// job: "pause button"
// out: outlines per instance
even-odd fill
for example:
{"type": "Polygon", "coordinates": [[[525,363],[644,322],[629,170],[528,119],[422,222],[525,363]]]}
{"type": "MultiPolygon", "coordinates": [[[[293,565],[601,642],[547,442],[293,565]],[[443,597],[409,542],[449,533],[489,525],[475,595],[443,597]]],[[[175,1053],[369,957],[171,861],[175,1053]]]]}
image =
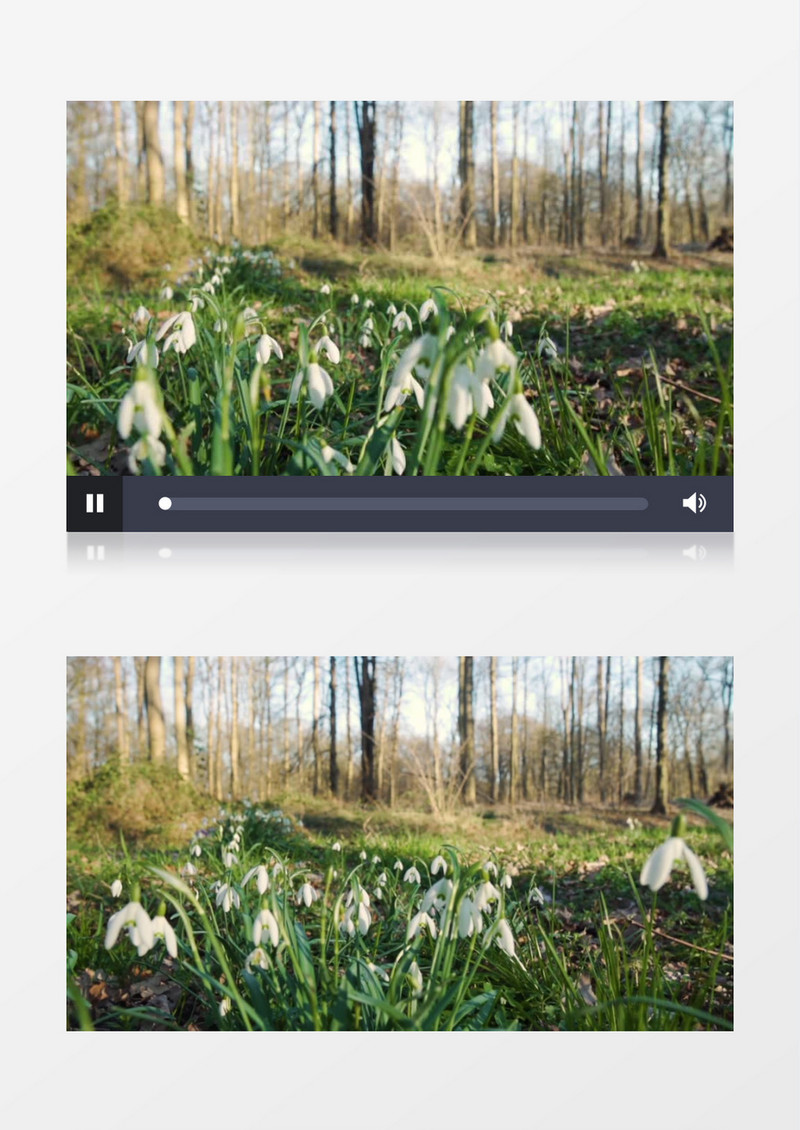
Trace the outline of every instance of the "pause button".
{"type": "Polygon", "coordinates": [[[86,513],[90,514],[95,513],[104,513],[104,495],[101,493],[93,494],[89,493],[85,497],[86,513]]]}

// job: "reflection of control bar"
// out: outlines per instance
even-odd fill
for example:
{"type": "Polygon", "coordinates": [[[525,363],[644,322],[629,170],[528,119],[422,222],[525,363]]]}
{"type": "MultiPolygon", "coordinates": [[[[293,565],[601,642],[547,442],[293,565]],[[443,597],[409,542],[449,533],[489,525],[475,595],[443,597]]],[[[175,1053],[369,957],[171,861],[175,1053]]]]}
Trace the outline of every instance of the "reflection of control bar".
{"type": "Polygon", "coordinates": [[[619,511],[643,511],[649,507],[648,499],[641,497],[554,497],[546,496],[530,498],[486,497],[461,498],[455,497],[297,497],[259,497],[206,497],[160,498],[158,504],[161,510],[218,512],[223,511],[456,511],[567,511],[578,512],[619,511]]]}

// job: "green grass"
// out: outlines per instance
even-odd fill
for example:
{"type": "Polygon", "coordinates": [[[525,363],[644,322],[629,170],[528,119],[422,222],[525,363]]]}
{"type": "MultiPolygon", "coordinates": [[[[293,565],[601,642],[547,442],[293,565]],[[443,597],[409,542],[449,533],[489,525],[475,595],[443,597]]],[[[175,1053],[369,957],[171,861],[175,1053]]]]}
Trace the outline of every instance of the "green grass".
{"type": "Polygon", "coordinates": [[[171,264],[172,300],[158,299],[165,271],[128,271],[135,281],[124,286],[100,270],[74,269],[68,295],[67,444],[73,466],[113,474],[125,472],[136,432],[125,442],[116,429],[118,408],[138,371],[126,363],[128,345],[200,296],[206,305],[194,314],[198,340],[184,355],[161,356],[156,371],[139,370],[139,378],[149,380],[164,414],[165,465],[144,458],[140,473],[195,474],[342,474],[343,467],[320,457],[330,445],[357,466],[357,474],[390,473],[393,436],[407,453],[406,473],[547,475],[621,472],[627,474],[723,474],[732,472],[732,271],[715,259],[685,259],[657,268],[644,261],[638,273],[624,257],[531,253],[498,261],[497,256],[458,256],[440,265],[416,255],[369,254],[311,242],[276,245],[269,256],[240,251],[204,262],[184,249],[171,264]],[[477,311],[488,310],[497,326],[510,317],[519,384],[501,367],[488,382],[496,405],[484,419],[475,411],[458,431],[448,417],[448,394],[456,364],[473,368],[492,331],[477,311]],[[417,370],[427,393],[425,412],[410,397],[391,413],[384,410],[385,392],[401,352],[421,331],[416,311],[433,293],[440,305],[440,318],[421,327],[439,334],[429,372],[417,370]],[[342,354],[338,365],[320,356],[335,390],[318,412],[304,395],[292,405],[288,393],[296,373],[312,361],[323,321],[342,354]],[[491,436],[507,396],[520,389],[538,417],[542,441],[537,451],[510,424],[500,441],[491,436]],[[254,347],[262,328],[281,344],[284,357],[257,368],[254,347]],[[413,334],[393,330],[388,303],[412,317],[413,334]],[[245,307],[255,307],[260,324],[249,334],[237,319],[245,307]],[[133,327],[132,313],[141,303],[154,315],[149,327],[133,327]],[[228,269],[212,297],[200,289],[218,267],[228,269]],[[550,361],[538,353],[544,335],[555,341],[559,355],[550,361]],[[366,316],[374,320],[368,346],[360,342],[366,316]],[[214,332],[214,323],[225,320],[228,333],[214,332]]]}
{"type": "MultiPolygon", "coordinates": [[[[422,811],[364,810],[311,798],[286,798],[282,808],[237,807],[215,822],[207,818],[178,837],[175,823],[136,846],[124,836],[154,799],[119,820],[116,835],[87,835],[85,786],[82,809],[73,796],[69,811],[68,898],[68,1025],[109,1030],[173,1029],[548,1030],[725,1030],[732,1026],[732,859],[721,836],[706,824],[693,824],[686,838],[709,874],[709,898],[700,903],[680,865],[656,895],[637,884],[646,856],[669,835],[669,822],[639,814],[643,826],[629,829],[625,814],[607,810],[498,810],[494,819],[479,810],[437,820],[422,811]],[[136,892],[151,917],[164,906],[177,934],[178,958],[168,958],[161,942],[140,958],[124,932],[109,951],[103,946],[108,919],[136,892]],[[444,854],[455,887],[435,938],[423,933],[408,942],[406,931],[434,877],[429,869],[436,854],[444,854]],[[461,938],[447,928],[457,917],[462,898],[489,876],[502,896],[483,914],[483,933],[461,938]],[[369,892],[372,918],[367,933],[350,935],[340,926],[349,892],[369,892]],[[254,949],[253,922],[263,906],[271,911],[280,929],[279,946],[263,941],[264,969],[246,963],[254,949]],[[281,865],[264,897],[244,878],[251,867],[281,865]],[[227,913],[216,904],[214,884],[229,883],[241,902],[227,913]],[[516,941],[513,956],[497,946],[503,918],[516,941]],[[304,881],[319,895],[310,907],[296,899],[304,881]],[[235,861],[223,856],[237,827],[242,835],[235,861]],[[402,881],[412,863],[420,871],[421,885],[402,881]],[[125,889],[120,899],[111,897],[111,883],[119,877],[125,889]],[[484,871],[487,861],[497,864],[498,878],[484,871]],[[414,962],[422,977],[422,990],[413,982],[414,962]],[[188,878],[183,870],[191,861],[199,874],[188,878]],[[189,854],[192,842],[201,846],[200,858],[189,854]]],[[[119,785],[118,808],[123,815],[141,797],[136,766],[119,785]]]]}

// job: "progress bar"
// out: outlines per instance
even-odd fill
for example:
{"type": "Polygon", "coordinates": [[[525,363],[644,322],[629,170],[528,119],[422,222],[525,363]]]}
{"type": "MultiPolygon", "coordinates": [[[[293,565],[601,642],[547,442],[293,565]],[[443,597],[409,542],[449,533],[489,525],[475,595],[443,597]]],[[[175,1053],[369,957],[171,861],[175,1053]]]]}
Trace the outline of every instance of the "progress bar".
{"type": "Polygon", "coordinates": [[[649,505],[648,499],[641,497],[558,497],[546,496],[530,498],[486,497],[461,498],[455,497],[353,497],[349,498],[321,497],[173,497],[163,496],[157,502],[161,510],[218,512],[233,511],[469,511],[560,511],[583,512],[645,511],[649,505]]]}

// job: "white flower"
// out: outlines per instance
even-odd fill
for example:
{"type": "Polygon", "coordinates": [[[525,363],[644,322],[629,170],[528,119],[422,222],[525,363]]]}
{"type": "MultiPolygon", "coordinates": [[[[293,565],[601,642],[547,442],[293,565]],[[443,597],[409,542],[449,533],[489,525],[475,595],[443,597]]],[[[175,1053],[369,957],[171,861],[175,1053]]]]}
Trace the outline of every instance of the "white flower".
{"type": "Polygon", "coordinates": [[[192,295],[191,302],[191,309],[194,314],[199,309],[203,309],[205,305],[204,300],[200,296],[195,294],[196,295],[192,295]]]}
{"type": "Polygon", "coordinates": [[[210,281],[213,286],[221,285],[222,281],[219,273],[215,272],[210,281]]]}
{"type": "Polygon", "coordinates": [[[498,946],[511,957],[515,957],[515,944],[512,932],[506,919],[499,919],[498,926],[498,933],[496,939],[498,946]]]}
{"type": "Polygon", "coordinates": [[[336,841],[332,846],[332,850],[337,852],[341,852],[342,848],[342,846],[340,842],[336,841]]]}
{"type": "Polygon", "coordinates": [[[432,938],[436,938],[438,932],[435,920],[426,910],[421,910],[410,921],[407,931],[406,940],[407,942],[414,938],[422,929],[427,929],[432,938]]]}
{"type": "Polygon", "coordinates": [[[502,437],[509,419],[513,420],[518,432],[523,435],[533,449],[538,450],[541,446],[541,435],[537,415],[522,393],[517,393],[508,397],[502,411],[492,436],[493,442],[498,443],[502,437]]]}
{"type": "Polygon", "coordinates": [[[178,354],[184,354],[196,342],[196,332],[191,312],[185,311],[167,319],[160,328],[156,335],[156,341],[160,340],[169,332],[168,336],[163,348],[166,354],[172,347],[178,354]]]}
{"type": "Polygon", "coordinates": [[[118,898],[122,893],[123,888],[121,880],[118,878],[112,882],[111,887],[111,893],[113,897],[118,898]]]}
{"type": "Polygon", "coordinates": [[[257,946],[247,957],[245,965],[246,972],[252,972],[253,965],[267,970],[269,961],[266,953],[261,946],[257,946]]]}
{"type": "Polygon", "coordinates": [[[370,315],[365,321],[362,327],[363,333],[371,333],[374,329],[374,321],[370,315]]]}
{"type": "Polygon", "coordinates": [[[366,851],[363,850],[359,852],[359,858],[363,861],[367,860],[367,855],[366,851]]]}
{"type": "Polygon", "coordinates": [[[138,326],[146,324],[150,319],[151,315],[148,309],[142,305],[139,305],[133,315],[133,323],[138,326]]]}
{"type": "Polygon", "coordinates": [[[245,332],[248,333],[254,332],[255,330],[260,324],[258,312],[253,308],[248,306],[243,310],[242,315],[245,325],[245,332]]]}
{"type": "Polygon", "coordinates": [[[421,971],[416,961],[412,961],[407,974],[407,977],[414,991],[415,996],[421,995],[423,988],[423,979],[421,971]]]}
{"type": "Polygon", "coordinates": [[[163,467],[166,461],[166,447],[160,440],[149,435],[145,435],[135,442],[128,453],[128,467],[132,474],[139,474],[139,463],[149,459],[154,466],[163,467]]]}
{"type": "Polygon", "coordinates": [[[262,364],[266,364],[273,351],[279,359],[283,359],[283,353],[281,347],[277,341],[268,334],[262,334],[258,340],[256,348],[256,360],[262,364]]]}
{"type": "Polygon", "coordinates": [[[421,907],[422,911],[426,912],[433,909],[439,914],[445,909],[452,895],[453,887],[452,881],[443,877],[431,886],[424,897],[421,907]]]}
{"type": "Polygon", "coordinates": [[[201,853],[201,848],[199,844],[195,844],[191,849],[191,854],[196,857],[200,857],[201,853]]]}
{"type": "Polygon", "coordinates": [[[214,324],[213,328],[214,332],[223,333],[227,331],[228,325],[226,319],[217,319],[214,324]]]}
{"type": "Polygon", "coordinates": [[[402,447],[396,437],[392,435],[390,446],[390,458],[393,470],[395,474],[400,475],[404,473],[406,466],[406,457],[402,447]]]}
{"type": "Polygon", "coordinates": [[[371,341],[369,334],[365,333],[362,333],[359,339],[359,343],[361,347],[365,349],[370,347],[371,341]]]}
{"type": "Polygon", "coordinates": [[[290,404],[296,404],[303,381],[305,377],[308,387],[308,395],[312,405],[318,410],[322,409],[325,399],[332,394],[334,390],[332,381],[328,373],[317,364],[312,362],[298,372],[293,381],[290,392],[290,404]]]}
{"type": "Polygon", "coordinates": [[[220,1002],[219,1009],[219,1013],[220,1017],[224,1017],[231,1009],[232,1006],[230,998],[226,997],[220,1002]]]}
{"type": "Polygon", "coordinates": [[[280,937],[279,927],[277,921],[271,911],[263,907],[258,916],[255,918],[253,928],[253,941],[255,946],[259,946],[265,928],[266,928],[273,946],[277,947],[279,943],[280,937]]]}
{"type": "Polygon", "coordinates": [[[331,295],[331,287],[326,283],[321,286],[320,290],[320,294],[325,295],[331,295]]]}
{"type": "Polygon", "coordinates": [[[419,310],[419,319],[420,323],[424,323],[431,314],[435,314],[437,310],[436,304],[433,299],[427,299],[422,305],[419,310]]]}
{"type": "Polygon", "coordinates": [[[198,875],[198,870],[191,862],[187,862],[181,870],[181,874],[188,878],[198,875]]]}
{"type": "Polygon", "coordinates": [[[388,876],[386,872],[382,871],[378,877],[377,882],[378,886],[381,887],[385,886],[388,882],[388,876]]]}
{"type": "Polygon", "coordinates": [[[372,856],[371,862],[374,866],[375,865],[379,864],[381,861],[381,857],[376,854],[372,856]]]}
{"type": "Polygon", "coordinates": [[[377,977],[385,982],[389,982],[390,978],[387,971],[368,961],[366,964],[367,968],[377,977]]]}
{"type": "Polygon", "coordinates": [[[324,353],[334,364],[338,364],[340,360],[340,352],[338,347],[334,341],[328,336],[324,335],[319,341],[316,348],[318,353],[324,353]]]}
{"type": "Polygon", "coordinates": [[[455,335],[456,331],[455,327],[453,325],[449,325],[446,334],[446,338],[448,341],[455,335]]]}
{"type": "Polygon", "coordinates": [[[220,885],[216,897],[216,907],[222,906],[224,912],[228,913],[234,905],[238,909],[240,906],[240,897],[237,891],[228,884],[225,883],[220,885]]]}
{"type": "Polygon", "coordinates": [[[394,317],[397,313],[397,309],[395,305],[391,301],[387,307],[387,315],[390,317],[394,317]]]}
{"type": "Polygon", "coordinates": [[[407,312],[403,310],[395,316],[392,324],[392,328],[400,331],[405,330],[412,331],[412,324],[411,319],[407,312]]]}
{"type": "Polygon", "coordinates": [[[420,408],[424,407],[424,391],[413,375],[413,368],[429,355],[430,343],[436,341],[428,335],[424,335],[410,344],[401,355],[393,374],[384,400],[384,412],[389,412],[396,404],[403,404],[407,396],[413,393],[420,408]]]}
{"type": "Polygon", "coordinates": [[[365,308],[372,308],[374,305],[373,299],[367,298],[364,303],[365,308]]]}
{"type": "Polygon", "coordinates": [[[232,868],[238,861],[236,854],[230,850],[223,853],[223,865],[227,868],[232,868]]]}
{"type": "Polygon", "coordinates": [[[148,379],[136,380],[122,399],[119,406],[117,428],[122,439],[127,439],[133,427],[141,434],[157,439],[162,431],[162,418],[155,391],[148,379]]]}
{"type": "Polygon", "coordinates": [[[169,285],[165,285],[159,293],[159,297],[161,300],[168,301],[172,299],[174,293],[172,289],[169,285]]]}
{"type": "Polygon", "coordinates": [[[481,380],[491,380],[499,370],[508,369],[514,375],[518,362],[516,355],[499,339],[491,340],[481,351],[476,362],[476,373],[481,380]]]}
{"type": "Polygon", "coordinates": [[[263,895],[269,888],[269,876],[266,866],[262,864],[251,868],[244,877],[242,881],[242,886],[244,886],[255,876],[257,877],[256,882],[259,893],[263,895]]]}
{"type": "Polygon", "coordinates": [[[501,324],[500,331],[502,337],[506,342],[513,334],[513,324],[511,320],[507,319],[501,324]]]}
{"type": "Polygon", "coordinates": [[[211,281],[207,281],[202,287],[203,292],[213,295],[215,292],[215,287],[211,281]]]}
{"type": "Polygon", "coordinates": [[[355,472],[356,468],[344,454],[335,450],[330,445],[324,445],[321,450],[323,459],[326,463],[330,463],[332,460],[342,467],[349,475],[355,472]]]}
{"type": "Polygon", "coordinates": [[[404,864],[398,858],[393,865],[393,869],[397,871],[403,870],[404,864]]]}
{"type": "Polygon", "coordinates": [[[304,903],[306,907],[310,907],[314,901],[320,897],[319,894],[310,883],[307,882],[302,885],[297,894],[296,900],[298,905],[304,903]]]}
{"type": "Polygon", "coordinates": [[[443,856],[437,855],[433,860],[431,864],[431,874],[435,875],[441,870],[443,875],[446,875],[447,869],[447,864],[443,856]]]}
{"type": "Polygon", "coordinates": [[[487,909],[490,902],[495,901],[500,899],[500,892],[489,880],[483,882],[478,886],[474,902],[476,907],[479,911],[483,911],[487,909]]]}
{"type": "Polygon", "coordinates": [[[355,293],[351,296],[351,300],[350,300],[352,305],[357,305],[359,302],[359,297],[357,293],[355,293]]]}
{"type": "Polygon", "coordinates": [[[496,864],[492,861],[485,861],[483,864],[483,869],[488,873],[493,874],[496,878],[498,874],[498,869],[496,864]]]}
{"type": "Polygon", "coordinates": [[[506,873],[502,877],[500,881],[500,885],[506,889],[510,890],[512,886],[512,876],[506,873]]]}
{"type": "Polygon", "coordinates": [[[410,866],[403,876],[404,882],[421,884],[421,878],[418,870],[414,866],[410,866]]]}
{"type": "Polygon", "coordinates": [[[555,360],[558,355],[558,351],[556,345],[549,336],[540,337],[537,347],[537,357],[544,357],[548,360],[555,360]]]}
{"type": "Polygon", "coordinates": [[[652,852],[643,866],[640,876],[640,884],[648,887],[655,892],[667,881],[674,863],[681,858],[687,863],[695,891],[701,900],[706,900],[708,893],[708,888],[706,876],[700,860],[680,836],[670,836],[667,840],[652,852]]]}
{"type": "Polygon", "coordinates": [[[115,943],[122,929],[127,927],[131,943],[137,947],[138,955],[142,956],[152,948],[153,942],[153,927],[150,917],[138,901],[131,901],[109,918],[104,944],[106,949],[111,949],[115,943]]]}
{"type": "Polygon", "coordinates": [[[494,404],[493,397],[488,382],[481,379],[466,365],[457,365],[452,377],[448,396],[448,414],[454,427],[460,431],[475,410],[483,419],[494,404]]]}
{"type": "Polygon", "coordinates": [[[480,933],[483,928],[483,921],[481,913],[477,908],[473,900],[466,896],[462,900],[459,910],[458,927],[459,937],[463,938],[471,936],[473,932],[480,933]]]}
{"type": "Polygon", "coordinates": [[[167,951],[171,957],[177,958],[177,942],[175,933],[172,926],[163,915],[157,915],[152,921],[152,930],[154,938],[161,937],[164,941],[167,951]]]}

